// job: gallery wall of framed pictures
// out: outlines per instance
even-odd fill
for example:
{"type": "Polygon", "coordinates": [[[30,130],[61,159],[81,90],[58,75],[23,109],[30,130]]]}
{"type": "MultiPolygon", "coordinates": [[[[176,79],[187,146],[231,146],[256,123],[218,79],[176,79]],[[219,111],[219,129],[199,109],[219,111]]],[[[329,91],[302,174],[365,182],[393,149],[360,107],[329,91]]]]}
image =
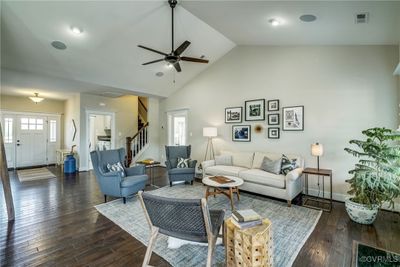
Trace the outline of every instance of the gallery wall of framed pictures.
{"type": "MultiPolygon", "coordinates": [[[[282,107],[282,113],[280,113],[280,99],[267,100],[267,106],[265,106],[265,99],[255,99],[253,100],[246,100],[244,103],[244,110],[241,106],[225,108],[225,123],[242,123],[243,120],[248,122],[257,121],[266,121],[267,126],[266,133],[266,137],[269,139],[280,139],[280,130],[285,131],[304,131],[304,106],[294,106],[282,107]]],[[[251,142],[251,125],[232,125],[232,140],[236,142],[251,142]]]]}

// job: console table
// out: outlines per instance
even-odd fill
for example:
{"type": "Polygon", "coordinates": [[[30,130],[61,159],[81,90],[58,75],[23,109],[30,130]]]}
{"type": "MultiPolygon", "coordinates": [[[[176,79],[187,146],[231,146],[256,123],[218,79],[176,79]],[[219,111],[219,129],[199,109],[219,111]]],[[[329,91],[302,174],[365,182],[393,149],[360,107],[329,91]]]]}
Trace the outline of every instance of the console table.
{"type": "Polygon", "coordinates": [[[330,212],[332,209],[332,170],[328,169],[306,168],[303,170],[303,174],[305,177],[305,194],[303,197],[303,206],[312,208],[319,209],[330,212]],[[308,175],[313,175],[322,176],[322,198],[318,196],[319,197],[309,195],[309,184],[308,175]],[[325,189],[325,179],[327,178],[329,179],[330,187],[330,199],[325,199],[325,189]],[[312,205],[311,203],[313,202],[317,204],[318,204],[318,206],[312,205]],[[320,203],[321,205],[320,207],[319,205],[320,203]]]}

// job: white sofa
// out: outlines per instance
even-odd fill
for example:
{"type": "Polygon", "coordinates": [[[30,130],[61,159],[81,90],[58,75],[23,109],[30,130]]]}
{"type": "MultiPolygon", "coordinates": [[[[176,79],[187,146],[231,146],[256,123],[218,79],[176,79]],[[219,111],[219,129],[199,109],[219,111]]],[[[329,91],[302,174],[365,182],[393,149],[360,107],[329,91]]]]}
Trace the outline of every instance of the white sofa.
{"type": "Polygon", "coordinates": [[[304,160],[301,156],[287,154],[286,156],[291,159],[297,159],[297,164],[299,167],[291,171],[286,175],[269,173],[260,169],[265,156],[273,160],[279,159],[283,154],[255,152],[237,152],[221,151],[221,155],[227,155],[231,157],[232,166],[225,162],[224,165],[216,165],[216,160],[210,160],[202,162],[203,176],[216,175],[223,175],[239,177],[245,181],[239,188],[243,190],[256,193],[281,199],[287,200],[288,206],[291,206],[291,202],[298,194],[302,192],[303,187],[301,177],[304,166],[304,160]]]}

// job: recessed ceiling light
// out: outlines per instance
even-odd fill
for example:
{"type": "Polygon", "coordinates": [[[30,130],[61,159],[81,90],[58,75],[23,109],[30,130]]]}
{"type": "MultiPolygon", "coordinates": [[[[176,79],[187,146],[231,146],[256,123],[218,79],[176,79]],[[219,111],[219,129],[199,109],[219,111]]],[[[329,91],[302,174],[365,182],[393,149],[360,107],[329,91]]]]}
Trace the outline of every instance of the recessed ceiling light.
{"type": "Polygon", "coordinates": [[[318,18],[314,15],[310,14],[305,14],[301,16],[300,15],[299,19],[304,22],[312,22],[316,20],[318,18]]]}
{"type": "Polygon", "coordinates": [[[273,18],[274,19],[270,19],[269,22],[272,26],[278,26],[282,23],[277,19],[273,18]]]}
{"type": "Polygon", "coordinates": [[[167,63],[167,67],[170,68],[174,67],[173,66],[171,63],[167,63]]]}
{"type": "Polygon", "coordinates": [[[52,44],[51,45],[55,48],[60,50],[64,50],[68,47],[65,45],[66,44],[60,41],[54,41],[50,43],[52,44]]]}
{"type": "Polygon", "coordinates": [[[71,29],[72,33],[76,34],[74,35],[79,35],[83,33],[83,30],[80,28],[75,26],[71,26],[71,29]]]}
{"type": "Polygon", "coordinates": [[[155,75],[158,77],[161,77],[165,74],[162,72],[157,72],[155,75]]]}

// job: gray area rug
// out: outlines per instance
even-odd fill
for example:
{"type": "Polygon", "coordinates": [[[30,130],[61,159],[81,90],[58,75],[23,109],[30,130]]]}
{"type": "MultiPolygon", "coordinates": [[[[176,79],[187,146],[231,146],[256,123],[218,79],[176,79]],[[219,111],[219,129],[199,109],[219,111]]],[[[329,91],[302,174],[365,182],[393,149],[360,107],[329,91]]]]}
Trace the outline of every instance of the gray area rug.
{"type": "MultiPolygon", "coordinates": [[[[246,209],[250,208],[258,212],[261,216],[266,217],[272,221],[273,244],[274,254],[274,266],[279,267],[286,267],[291,266],[300,250],[314,229],[322,213],[323,212],[294,205],[289,208],[285,202],[281,202],[245,193],[241,193],[241,197],[240,201],[235,203],[237,209],[246,209]]],[[[98,211],[147,246],[149,238],[149,228],[139,201],[136,195],[124,205],[120,199],[95,206],[98,211]]],[[[195,245],[185,245],[178,249],[168,249],[167,236],[159,235],[153,251],[169,262],[172,266],[180,266],[184,267],[195,266],[205,266],[207,254],[207,247],[195,245]]],[[[193,186],[189,185],[178,185],[171,187],[167,186],[150,192],[156,195],[178,198],[202,198],[205,194],[205,186],[195,183],[193,186]]],[[[215,198],[210,196],[208,203],[210,209],[226,209],[226,217],[230,217],[230,202],[226,196],[220,195],[215,198]]],[[[225,259],[224,248],[221,244],[217,249],[215,255],[215,262],[217,266],[224,266],[225,259]]]]}
{"type": "Polygon", "coordinates": [[[46,168],[44,167],[40,168],[38,168],[19,170],[17,172],[17,174],[20,182],[32,181],[37,180],[47,179],[56,177],[53,173],[46,168]]]}

